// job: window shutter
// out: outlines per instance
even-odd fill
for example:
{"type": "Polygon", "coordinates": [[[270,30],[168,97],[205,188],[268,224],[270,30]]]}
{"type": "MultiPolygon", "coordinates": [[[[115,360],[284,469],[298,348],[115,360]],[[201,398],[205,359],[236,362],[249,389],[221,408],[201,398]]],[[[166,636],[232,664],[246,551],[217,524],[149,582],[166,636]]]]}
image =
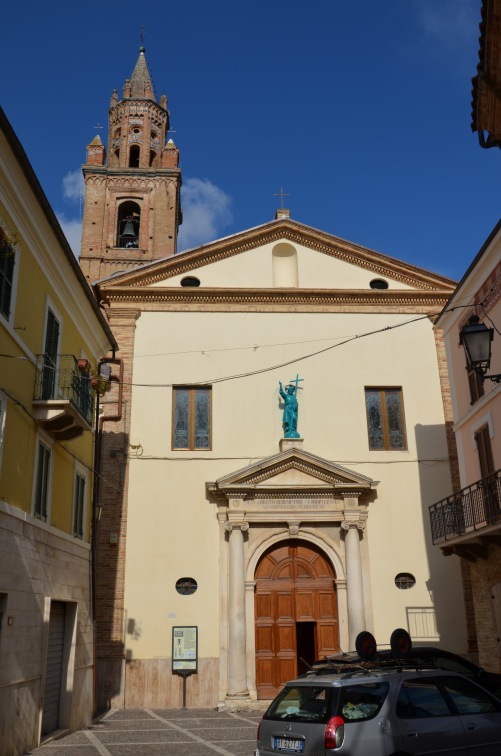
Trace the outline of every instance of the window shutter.
{"type": "Polygon", "coordinates": [[[39,441],[38,454],[34,511],[34,515],[45,521],[47,518],[48,488],[50,468],[51,450],[39,441]]]}
{"type": "Polygon", "coordinates": [[[4,242],[0,249],[0,311],[7,320],[10,315],[15,259],[15,255],[14,251],[10,245],[4,242]]]}
{"type": "Polygon", "coordinates": [[[484,383],[482,378],[477,371],[469,369],[468,372],[468,381],[469,385],[470,395],[471,404],[474,404],[480,398],[484,395],[484,383]]]}
{"type": "Polygon", "coordinates": [[[52,311],[48,308],[44,353],[44,361],[41,392],[41,399],[53,399],[56,385],[56,373],[60,326],[58,321],[52,311]]]}
{"type": "Polygon", "coordinates": [[[77,473],[75,477],[74,502],[73,531],[74,536],[82,539],[84,535],[84,520],[85,498],[85,487],[86,482],[85,478],[77,473]]]}
{"type": "Polygon", "coordinates": [[[482,479],[490,475],[495,471],[494,466],[491,442],[488,425],[484,425],[476,432],[475,437],[478,451],[481,475],[482,479]]]}

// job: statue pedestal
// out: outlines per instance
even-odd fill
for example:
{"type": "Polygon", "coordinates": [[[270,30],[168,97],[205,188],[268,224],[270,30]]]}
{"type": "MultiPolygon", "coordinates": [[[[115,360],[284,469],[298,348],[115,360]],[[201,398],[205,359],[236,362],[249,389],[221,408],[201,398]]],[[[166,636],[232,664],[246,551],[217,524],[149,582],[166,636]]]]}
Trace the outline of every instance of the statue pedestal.
{"type": "Polygon", "coordinates": [[[303,443],[304,439],[302,438],[282,438],[279,443],[281,452],[288,450],[292,448],[302,448],[303,443]]]}

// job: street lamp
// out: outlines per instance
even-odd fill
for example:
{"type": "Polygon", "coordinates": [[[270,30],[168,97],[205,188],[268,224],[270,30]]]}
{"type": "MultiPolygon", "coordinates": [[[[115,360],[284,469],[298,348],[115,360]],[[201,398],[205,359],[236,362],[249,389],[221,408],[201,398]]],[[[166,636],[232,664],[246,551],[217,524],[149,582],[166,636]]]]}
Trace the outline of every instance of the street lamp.
{"type": "Polygon", "coordinates": [[[479,317],[475,314],[470,316],[468,324],[463,327],[460,332],[460,342],[463,346],[465,351],[468,366],[473,370],[484,380],[487,378],[497,383],[501,383],[501,374],[491,375],[486,374],[490,366],[491,354],[491,344],[494,334],[494,328],[487,328],[485,324],[480,322],[479,317]]]}

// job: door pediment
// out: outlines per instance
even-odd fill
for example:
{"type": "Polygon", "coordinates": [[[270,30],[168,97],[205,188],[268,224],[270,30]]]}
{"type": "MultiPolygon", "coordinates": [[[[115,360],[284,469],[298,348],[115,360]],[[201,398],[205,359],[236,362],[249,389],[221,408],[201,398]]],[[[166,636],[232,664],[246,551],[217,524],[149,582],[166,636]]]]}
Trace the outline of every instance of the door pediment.
{"type": "Polygon", "coordinates": [[[351,493],[358,497],[365,495],[376,488],[378,482],[366,476],[318,456],[297,448],[292,448],[224,476],[214,482],[206,484],[208,492],[217,497],[249,499],[264,496],[310,493],[338,495],[351,493]]]}

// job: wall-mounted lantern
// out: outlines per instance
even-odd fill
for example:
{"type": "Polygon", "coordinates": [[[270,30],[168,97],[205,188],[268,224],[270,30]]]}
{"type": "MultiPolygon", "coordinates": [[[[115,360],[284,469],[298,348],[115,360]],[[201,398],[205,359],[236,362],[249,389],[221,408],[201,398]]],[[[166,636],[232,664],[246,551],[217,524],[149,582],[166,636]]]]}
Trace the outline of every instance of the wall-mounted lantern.
{"type": "Polygon", "coordinates": [[[480,323],[480,318],[476,315],[471,315],[467,325],[462,328],[460,332],[460,343],[464,348],[468,367],[475,371],[483,380],[488,379],[497,383],[501,383],[501,374],[491,375],[486,374],[490,366],[491,356],[491,344],[494,334],[494,328],[488,328],[484,323],[480,323]]]}

